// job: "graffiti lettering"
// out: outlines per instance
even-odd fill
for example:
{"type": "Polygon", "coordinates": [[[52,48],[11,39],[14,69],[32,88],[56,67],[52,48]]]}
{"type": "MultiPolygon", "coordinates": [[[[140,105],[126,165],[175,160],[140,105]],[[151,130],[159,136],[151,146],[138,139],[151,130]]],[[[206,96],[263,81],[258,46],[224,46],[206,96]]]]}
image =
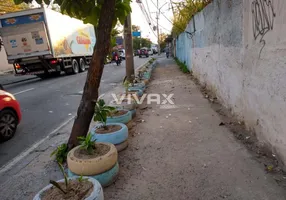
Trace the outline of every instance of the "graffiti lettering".
{"type": "Polygon", "coordinates": [[[273,30],[274,20],[276,16],[275,12],[273,7],[272,0],[253,0],[252,5],[252,18],[253,32],[254,38],[256,41],[258,37],[260,37],[260,41],[259,42],[263,45],[260,51],[260,55],[266,44],[266,40],[265,42],[264,37],[270,30],[273,30]]]}

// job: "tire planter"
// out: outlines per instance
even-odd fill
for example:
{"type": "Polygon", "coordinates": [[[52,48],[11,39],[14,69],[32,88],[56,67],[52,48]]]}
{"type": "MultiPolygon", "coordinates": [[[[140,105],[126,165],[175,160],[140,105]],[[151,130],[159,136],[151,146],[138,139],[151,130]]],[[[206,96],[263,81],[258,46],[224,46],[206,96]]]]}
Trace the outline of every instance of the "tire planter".
{"type": "Polygon", "coordinates": [[[121,143],[128,139],[128,129],[126,125],[121,123],[107,123],[107,125],[118,125],[122,127],[121,129],[117,131],[112,133],[102,134],[98,134],[97,135],[96,130],[100,125],[96,125],[91,131],[92,136],[92,140],[96,140],[98,142],[103,142],[110,143],[116,145],[121,143]]]}
{"type": "Polygon", "coordinates": [[[142,82],[147,85],[149,82],[149,80],[147,79],[143,79],[142,82]]]}
{"type": "MultiPolygon", "coordinates": [[[[126,110],[123,111],[127,111],[127,113],[123,115],[110,117],[107,117],[107,123],[121,123],[126,124],[132,120],[132,113],[130,111],[126,110]]],[[[124,109],[120,109],[118,110],[122,110],[124,109]]]]}
{"type": "MultiPolygon", "coordinates": [[[[93,185],[93,190],[91,194],[86,198],[84,199],[87,200],[104,200],[103,191],[102,187],[100,183],[100,182],[95,179],[88,177],[84,177],[82,178],[87,178],[93,185]]],[[[33,199],[34,200],[41,200],[43,193],[48,190],[52,187],[54,186],[50,184],[49,185],[45,187],[40,191],[37,193],[33,199]]],[[[79,178],[78,176],[73,176],[75,177],[69,178],[69,180],[73,180],[79,178]]],[[[65,180],[63,179],[58,181],[56,182],[64,182],[65,180]]]]}
{"type": "MultiPolygon", "coordinates": [[[[103,187],[107,187],[113,183],[116,179],[118,175],[119,171],[119,165],[117,162],[111,169],[107,171],[97,175],[89,176],[90,177],[97,180],[101,185],[103,187]]],[[[68,172],[68,176],[71,177],[78,176],[72,172],[69,169],[68,172]]]]}
{"type": "Polygon", "coordinates": [[[124,150],[128,147],[128,140],[125,140],[125,141],[119,144],[115,145],[116,148],[118,152],[120,152],[124,150]]]}
{"type": "Polygon", "coordinates": [[[128,88],[128,91],[131,92],[136,91],[139,97],[141,97],[143,94],[143,90],[142,90],[138,88],[135,88],[132,87],[128,88]]]}
{"type": "Polygon", "coordinates": [[[144,78],[149,79],[150,79],[151,75],[151,72],[148,71],[144,73],[143,76],[144,78]]]}
{"type": "Polygon", "coordinates": [[[132,86],[128,88],[130,89],[133,88],[131,89],[135,88],[133,89],[139,89],[143,91],[146,89],[145,83],[136,83],[132,86]]]}
{"type": "Polygon", "coordinates": [[[127,89],[129,90],[133,90],[131,91],[136,90],[140,90],[145,91],[146,87],[142,85],[136,85],[138,86],[134,85],[136,86],[132,86],[127,89]]]}
{"type": "MultiPolygon", "coordinates": [[[[94,175],[102,173],[112,168],[116,163],[118,159],[118,153],[116,147],[112,144],[108,143],[104,143],[104,145],[106,145],[110,146],[110,149],[108,153],[104,155],[95,158],[89,159],[83,159],[75,157],[74,153],[75,151],[76,150],[80,148],[80,146],[78,146],[74,148],[69,152],[67,156],[67,160],[68,168],[74,173],[79,175],[86,176],[94,175]]],[[[97,142],[100,143],[100,141],[97,142]]]]}
{"type": "Polygon", "coordinates": [[[135,100],[131,98],[131,102],[130,104],[127,102],[122,102],[121,104],[117,104],[117,102],[115,100],[111,101],[109,105],[117,108],[118,109],[122,109],[129,110],[129,111],[137,108],[135,107],[137,106],[135,100]]]}
{"type": "Polygon", "coordinates": [[[132,117],[133,119],[136,115],[136,109],[134,109],[130,111],[132,115],[132,117]]]}

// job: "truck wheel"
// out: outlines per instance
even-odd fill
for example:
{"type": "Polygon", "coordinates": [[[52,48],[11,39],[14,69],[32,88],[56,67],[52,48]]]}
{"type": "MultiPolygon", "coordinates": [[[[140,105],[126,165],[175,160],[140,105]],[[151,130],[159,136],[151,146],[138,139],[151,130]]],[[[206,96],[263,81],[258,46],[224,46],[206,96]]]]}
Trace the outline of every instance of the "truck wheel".
{"type": "Polygon", "coordinates": [[[84,60],[85,59],[80,58],[79,61],[79,70],[80,72],[84,72],[86,69],[86,64],[84,60]]]}
{"type": "Polygon", "coordinates": [[[79,71],[79,65],[76,59],[73,59],[72,62],[72,72],[73,74],[77,74],[79,71]]]}

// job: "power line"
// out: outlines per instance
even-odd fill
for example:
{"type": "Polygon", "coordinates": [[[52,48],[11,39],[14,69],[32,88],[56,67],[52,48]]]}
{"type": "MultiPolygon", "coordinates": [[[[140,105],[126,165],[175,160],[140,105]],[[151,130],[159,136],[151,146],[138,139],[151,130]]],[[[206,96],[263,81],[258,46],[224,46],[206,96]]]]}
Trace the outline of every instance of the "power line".
{"type": "Polygon", "coordinates": [[[149,0],[145,0],[145,3],[146,1],[148,11],[150,14],[151,20],[152,18],[149,6],[148,1],[149,0]]]}
{"type": "MultiPolygon", "coordinates": [[[[146,20],[149,26],[150,26],[150,23],[152,25],[151,21],[147,13],[143,3],[141,2],[137,2],[139,6],[141,9],[142,13],[146,20]]],[[[152,33],[153,33],[156,38],[157,36],[153,30],[152,27],[148,27],[150,28],[152,33]]]]}
{"type": "MultiPolygon", "coordinates": [[[[168,29],[159,24],[160,27],[169,32],[170,32],[172,31],[168,29]]],[[[155,23],[155,20],[152,19],[154,23],[155,23]]]]}

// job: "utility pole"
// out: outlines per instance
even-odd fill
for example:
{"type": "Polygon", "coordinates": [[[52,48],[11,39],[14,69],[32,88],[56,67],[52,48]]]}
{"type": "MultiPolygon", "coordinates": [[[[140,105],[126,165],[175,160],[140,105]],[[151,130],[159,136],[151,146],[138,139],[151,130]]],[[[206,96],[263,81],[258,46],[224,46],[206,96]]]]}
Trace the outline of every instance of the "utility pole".
{"type": "Polygon", "coordinates": [[[126,77],[128,81],[133,81],[134,77],[134,66],[133,49],[132,31],[131,18],[131,14],[129,14],[126,19],[125,21],[124,28],[124,46],[125,50],[126,68],[126,77]]]}
{"type": "Polygon", "coordinates": [[[157,35],[158,49],[158,54],[159,56],[161,51],[160,46],[160,41],[159,26],[159,17],[160,13],[159,4],[159,0],[157,0],[157,17],[156,15],[157,23],[157,35]]]}

